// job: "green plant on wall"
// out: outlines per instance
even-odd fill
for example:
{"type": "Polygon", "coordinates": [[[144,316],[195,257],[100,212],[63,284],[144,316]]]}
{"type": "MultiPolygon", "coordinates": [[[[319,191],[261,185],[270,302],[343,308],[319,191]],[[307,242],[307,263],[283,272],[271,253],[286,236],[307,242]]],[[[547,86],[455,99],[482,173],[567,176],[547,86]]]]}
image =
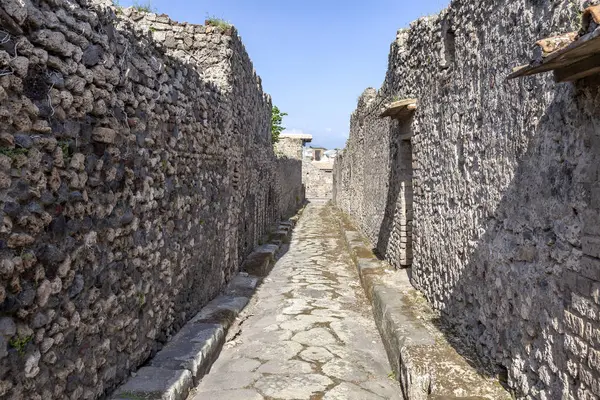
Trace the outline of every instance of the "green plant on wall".
{"type": "Polygon", "coordinates": [[[63,159],[65,163],[67,163],[71,155],[70,153],[69,142],[67,141],[59,141],[58,144],[61,150],[63,155],[63,159]]]}
{"type": "Polygon", "coordinates": [[[581,27],[583,11],[579,1],[577,0],[570,0],[569,5],[569,10],[572,14],[571,23],[573,26],[573,28],[579,28],[581,27]]]}
{"type": "Polygon", "coordinates": [[[151,13],[152,12],[156,12],[156,8],[152,5],[151,1],[148,1],[144,3],[141,3],[137,1],[134,1],[132,6],[136,11],[141,12],[151,13]]]}
{"type": "Polygon", "coordinates": [[[139,292],[137,293],[138,305],[140,309],[145,305],[146,301],[145,295],[143,292],[139,292]]]}
{"type": "Polygon", "coordinates": [[[276,143],[279,141],[279,137],[282,131],[286,129],[282,125],[283,117],[288,115],[287,113],[281,112],[277,106],[272,106],[272,143],[276,143]]]}
{"type": "Polygon", "coordinates": [[[10,157],[11,159],[16,157],[20,155],[28,155],[28,149],[22,148],[0,148],[0,154],[10,157]]]}
{"type": "Polygon", "coordinates": [[[21,337],[10,340],[9,345],[13,348],[17,350],[18,354],[22,356],[23,355],[25,354],[25,348],[32,338],[32,336],[27,336],[29,337],[21,337]]]}
{"type": "Polygon", "coordinates": [[[206,26],[211,26],[216,27],[223,31],[224,31],[232,27],[232,24],[225,20],[221,18],[218,18],[214,16],[208,16],[207,14],[205,21],[206,26]]]}

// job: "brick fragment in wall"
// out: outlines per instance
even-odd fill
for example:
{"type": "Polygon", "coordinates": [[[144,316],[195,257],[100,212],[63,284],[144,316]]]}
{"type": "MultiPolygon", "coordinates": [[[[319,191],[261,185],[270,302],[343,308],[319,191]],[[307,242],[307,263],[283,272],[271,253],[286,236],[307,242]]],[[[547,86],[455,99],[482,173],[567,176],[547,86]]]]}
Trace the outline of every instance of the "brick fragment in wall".
{"type": "Polygon", "coordinates": [[[396,267],[404,266],[408,258],[403,252],[407,244],[400,234],[404,224],[411,220],[412,280],[468,344],[476,348],[482,359],[492,366],[501,365],[508,370],[509,385],[525,398],[596,398],[593,387],[599,373],[580,360],[588,358],[587,348],[597,348],[600,242],[595,221],[599,220],[597,159],[600,154],[597,134],[600,79],[596,76],[574,84],[554,84],[551,74],[507,82],[503,80],[513,66],[525,63],[532,43],[553,33],[576,31],[577,11],[565,4],[556,6],[519,0],[499,5],[495,2],[454,2],[440,14],[418,19],[407,29],[400,29],[391,47],[388,70],[380,90],[369,88],[361,95],[350,121],[350,136],[345,149],[335,158],[333,200],[341,209],[350,214],[383,257],[396,267]],[[378,118],[384,104],[394,99],[418,98],[418,108],[411,117],[401,121],[378,118]],[[398,211],[405,197],[401,184],[406,173],[412,174],[412,216],[398,211]],[[552,372],[556,379],[539,366],[539,354],[552,354],[552,372]],[[570,378],[580,364],[588,372],[588,383],[570,378]],[[580,92],[583,87],[590,91],[587,97],[580,92]]]}
{"type": "Polygon", "coordinates": [[[80,2],[38,2],[6,0],[0,8],[3,28],[11,35],[0,51],[0,69],[10,68],[13,73],[0,78],[0,192],[0,315],[0,397],[14,399],[92,399],[105,396],[147,360],[194,315],[236,274],[242,261],[278,219],[291,216],[304,199],[300,161],[277,160],[270,140],[271,104],[234,27],[224,30],[174,22],[167,17],[106,6],[104,1],[80,2]]]}

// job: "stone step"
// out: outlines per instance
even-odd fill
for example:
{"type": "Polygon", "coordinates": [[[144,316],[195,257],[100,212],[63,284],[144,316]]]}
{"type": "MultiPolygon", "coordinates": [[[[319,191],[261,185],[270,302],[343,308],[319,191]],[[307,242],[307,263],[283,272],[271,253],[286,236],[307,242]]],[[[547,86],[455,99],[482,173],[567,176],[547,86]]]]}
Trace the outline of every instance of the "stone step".
{"type": "Polygon", "coordinates": [[[378,260],[366,244],[366,240],[358,231],[352,230],[340,220],[346,242],[359,273],[361,283],[372,305],[375,320],[386,349],[392,370],[402,387],[404,398],[408,400],[447,399],[472,399],[507,400],[513,397],[500,385],[493,372],[477,361],[477,357],[471,349],[464,345],[446,329],[440,330],[439,314],[432,310],[424,296],[411,285],[407,269],[396,271],[385,262],[378,260]]]}
{"type": "MultiPolygon", "coordinates": [[[[255,251],[248,256],[242,265],[241,270],[251,275],[262,277],[267,276],[273,266],[275,262],[275,252],[259,252],[255,251]]],[[[278,250],[280,246],[276,246],[278,250]]]]}
{"type": "Polygon", "coordinates": [[[161,400],[165,399],[174,400],[185,399],[190,390],[193,386],[193,381],[190,371],[186,370],[171,370],[153,367],[144,367],[137,371],[136,376],[130,379],[115,392],[111,398],[113,400],[150,399],[154,399],[161,400]]]}

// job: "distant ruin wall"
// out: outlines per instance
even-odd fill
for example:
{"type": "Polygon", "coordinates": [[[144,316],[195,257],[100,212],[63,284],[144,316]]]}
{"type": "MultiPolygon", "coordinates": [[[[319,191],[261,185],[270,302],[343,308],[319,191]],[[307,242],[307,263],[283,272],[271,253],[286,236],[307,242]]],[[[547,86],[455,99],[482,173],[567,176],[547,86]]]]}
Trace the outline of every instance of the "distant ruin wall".
{"type": "Polygon", "coordinates": [[[309,161],[304,161],[302,171],[303,177],[303,181],[306,191],[306,197],[309,198],[332,199],[333,178],[333,174],[331,170],[324,170],[319,168],[313,163],[309,161]]]}
{"type": "Polygon", "coordinates": [[[299,160],[282,157],[277,159],[277,181],[276,185],[279,193],[279,209],[281,219],[287,218],[293,215],[302,205],[305,199],[305,189],[302,180],[302,162],[299,160]]]}
{"type": "Polygon", "coordinates": [[[278,141],[275,145],[275,150],[276,154],[287,157],[293,159],[302,160],[303,156],[303,148],[305,140],[287,137],[280,137],[278,141]]]}
{"type": "Polygon", "coordinates": [[[272,151],[270,128],[271,105],[234,28],[224,29],[175,23],[167,17],[108,7],[106,2],[77,0],[5,0],[0,3],[0,242],[0,399],[94,399],[108,392],[157,351],[163,343],[212,298],[237,271],[240,263],[278,218],[292,214],[302,193],[300,164],[277,160],[272,151]],[[283,174],[293,177],[280,186],[283,174]]]}
{"type": "Polygon", "coordinates": [[[600,397],[600,193],[598,179],[600,148],[600,80],[596,77],[575,83],[555,84],[550,74],[505,81],[510,69],[530,59],[532,43],[541,38],[576,29],[578,2],[535,2],[524,0],[505,2],[456,1],[440,15],[417,20],[409,29],[400,31],[391,49],[386,79],[380,90],[368,89],[361,97],[351,120],[350,138],[343,153],[337,157],[334,172],[334,202],[356,220],[382,256],[400,268],[402,255],[412,254],[412,281],[489,363],[507,368],[509,384],[521,396],[534,399],[594,399],[600,397]],[[418,98],[418,108],[411,119],[400,121],[378,118],[385,103],[404,98],[418,98]],[[410,237],[411,253],[402,244],[402,237],[410,237]]]}

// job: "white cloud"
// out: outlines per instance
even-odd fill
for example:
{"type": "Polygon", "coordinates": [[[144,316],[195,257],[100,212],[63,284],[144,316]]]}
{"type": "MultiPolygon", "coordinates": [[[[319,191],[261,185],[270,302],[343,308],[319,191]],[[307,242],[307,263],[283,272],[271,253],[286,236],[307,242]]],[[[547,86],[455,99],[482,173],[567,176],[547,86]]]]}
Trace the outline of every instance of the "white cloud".
{"type": "Polygon", "coordinates": [[[290,129],[286,129],[281,133],[286,134],[307,134],[302,129],[292,128],[290,129]]]}
{"type": "Polygon", "coordinates": [[[325,131],[329,133],[332,132],[332,128],[326,128],[325,131]]]}

